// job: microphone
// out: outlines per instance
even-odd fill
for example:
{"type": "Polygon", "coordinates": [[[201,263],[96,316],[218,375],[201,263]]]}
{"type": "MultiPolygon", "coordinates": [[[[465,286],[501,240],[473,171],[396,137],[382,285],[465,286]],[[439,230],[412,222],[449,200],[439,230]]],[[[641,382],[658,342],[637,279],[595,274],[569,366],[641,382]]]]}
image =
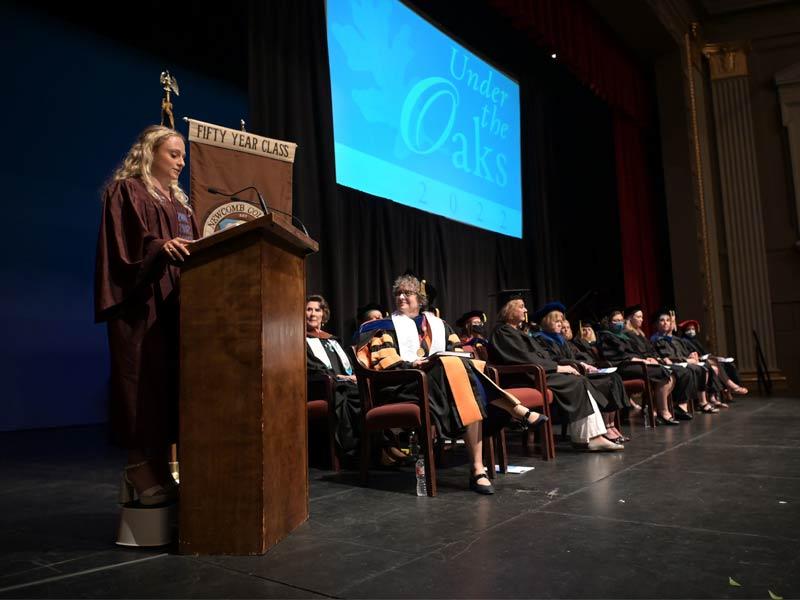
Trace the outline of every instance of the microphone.
{"type": "Polygon", "coordinates": [[[243,191],[251,190],[255,191],[259,199],[260,204],[265,215],[271,212],[275,212],[289,217],[298,224],[306,236],[310,237],[306,227],[300,219],[291,213],[274,208],[269,208],[260,191],[254,186],[248,186],[232,193],[227,193],[213,187],[208,187],[207,191],[212,194],[228,197],[234,200],[240,201],[242,200],[236,196],[243,191]]]}

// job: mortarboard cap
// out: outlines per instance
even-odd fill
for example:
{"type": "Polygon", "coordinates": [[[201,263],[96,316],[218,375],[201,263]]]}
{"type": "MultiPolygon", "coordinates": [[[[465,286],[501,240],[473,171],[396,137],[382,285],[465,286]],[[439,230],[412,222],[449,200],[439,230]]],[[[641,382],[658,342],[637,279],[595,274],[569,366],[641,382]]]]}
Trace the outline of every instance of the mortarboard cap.
{"type": "Polygon", "coordinates": [[[466,323],[471,319],[477,317],[481,319],[485,323],[487,319],[484,312],[480,310],[473,310],[463,314],[455,323],[459,327],[465,327],[466,323]]]}
{"type": "Polygon", "coordinates": [[[361,306],[357,310],[357,316],[360,322],[362,322],[366,316],[367,313],[373,311],[379,311],[383,318],[386,314],[386,310],[380,305],[377,303],[371,302],[361,306]]]}
{"type": "Polygon", "coordinates": [[[561,302],[555,301],[546,304],[533,313],[532,319],[535,323],[539,323],[545,316],[551,312],[556,311],[564,313],[566,312],[566,308],[561,302]]]}
{"type": "Polygon", "coordinates": [[[499,291],[491,295],[497,297],[497,308],[498,310],[504,307],[510,301],[518,299],[527,300],[528,298],[527,293],[532,290],[526,288],[524,289],[507,289],[499,291]]]}
{"type": "Polygon", "coordinates": [[[634,314],[639,311],[643,311],[643,306],[640,304],[636,304],[624,308],[623,313],[624,318],[627,319],[634,314]]]}
{"type": "Polygon", "coordinates": [[[667,307],[663,307],[658,310],[652,313],[651,318],[651,322],[654,323],[658,322],[661,316],[664,315],[672,316],[673,310],[667,307]]]}

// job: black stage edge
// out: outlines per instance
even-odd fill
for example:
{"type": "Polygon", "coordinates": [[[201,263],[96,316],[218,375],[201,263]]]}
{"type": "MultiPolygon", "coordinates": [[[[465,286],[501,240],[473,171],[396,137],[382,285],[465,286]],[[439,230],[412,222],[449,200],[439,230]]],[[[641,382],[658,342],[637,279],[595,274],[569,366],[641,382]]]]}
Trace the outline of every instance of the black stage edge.
{"type": "Polygon", "coordinates": [[[750,397],[718,415],[698,415],[693,422],[673,428],[646,429],[635,423],[632,440],[622,454],[592,455],[574,453],[560,444],[556,462],[521,457],[515,438],[511,463],[535,466],[528,474],[498,476],[496,496],[480,497],[468,490],[463,450],[456,450],[452,466],[441,468],[439,498],[416,498],[413,471],[375,471],[371,488],[358,487],[356,473],[337,475],[311,469],[311,519],[264,557],[183,557],[172,549],[128,550],[115,547],[117,478],[123,454],[106,446],[104,429],[91,427],[0,434],[0,514],[2,535],[0,597],[269,598],[329,597],[346,598],[769,598],[769,591],[785,598],[798,596],[800,585],[800,399],[750,397]]]}

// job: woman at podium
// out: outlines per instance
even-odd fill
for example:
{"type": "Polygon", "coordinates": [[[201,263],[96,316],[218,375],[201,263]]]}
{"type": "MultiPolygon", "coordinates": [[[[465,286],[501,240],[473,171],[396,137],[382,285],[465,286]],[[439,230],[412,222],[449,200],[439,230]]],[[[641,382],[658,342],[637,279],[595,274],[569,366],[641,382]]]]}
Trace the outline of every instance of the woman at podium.
{"type": "Polygon", "coordinates": [[[160,126],[150,126],[142,132],[114,173],[103,194],[102,213],[97,246],[95,278],[95,321],[107,323],[110,357],[109,416],[112,441],[128,450],[127,464],[123,471],[121,502],[137,499],[143,506],[162,504],[176,499],[177,489],[169,469],[169,449],[177,434],[178,376],[178,303],[179,265],[189,253],[188,243],[197,237],[198,229],[186,195],[179,185],[178,178],[184,166],[185,144],[183,137],[175,130],[160,126]]]}

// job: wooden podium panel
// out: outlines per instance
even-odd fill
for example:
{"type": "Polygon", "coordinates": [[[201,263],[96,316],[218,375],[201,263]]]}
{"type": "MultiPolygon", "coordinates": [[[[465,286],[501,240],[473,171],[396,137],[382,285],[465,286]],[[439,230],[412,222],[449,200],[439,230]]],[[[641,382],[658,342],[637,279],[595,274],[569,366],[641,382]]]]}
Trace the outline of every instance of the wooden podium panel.
{"type": "Polygon", "coordinates": [[[179,552],[187,554],[262,554],[308,518],[305,316],[305,256],[318,248],[314,241],[269,215],[195,242],[181,276],[180,473],[179,552]]]}

